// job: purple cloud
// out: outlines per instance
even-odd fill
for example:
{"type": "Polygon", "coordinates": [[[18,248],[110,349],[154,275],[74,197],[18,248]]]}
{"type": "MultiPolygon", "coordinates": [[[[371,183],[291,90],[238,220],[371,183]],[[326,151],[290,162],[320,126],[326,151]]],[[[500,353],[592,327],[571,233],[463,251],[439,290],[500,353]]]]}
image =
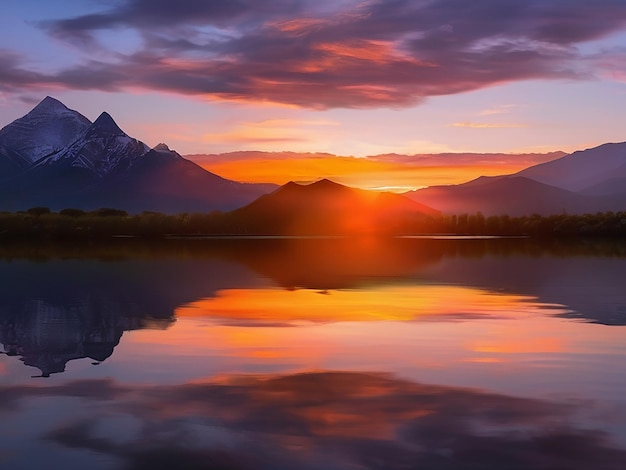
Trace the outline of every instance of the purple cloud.
{"type": "Polygon", "coordinates": [[[86,89],[118,90],[132,87],[233,100],[278,102],[310,108],[408,106],[431,96],[459,93],[506,82],[529,79],[587,79],[594,75],[592,64],[575,46],[620,31],[626,27],[626,4],[613,0],[599,0],[592,5],[584,0],[488,0],[473,3],[465,0],[374,0],[370,2],[343,2],[331,8],[330,3],[301,0],[274,0],[265,2],[180,0],[174,3],[167,1],[125,0],[106,12],[47,22],[42,26],[54,37],[84,48],[106,48],[97,38],[119,29],[134,31],[143,39],[142,51],[127,55],[108,50],[111,61],[90,61],[64,71],[44,74],[29,72],[11,59],[0,74],[3,88],[53,86],[86,89]]]}
{"type": "Polygon", "coordinates": [[[48,430],[45,437],[63,449],[79,449],[114,458],[132,469],[165,468],[292,469],[346,468],[383,469],[435,468],[444,470],[485,469],[531,469],[564,468],[575,470],[598,468],[610,470],[623,468],[626,451],[612,440],[615,436],[598,428],[593,419],[580,423],[580,409],[596,411],[593,403],[545,401],[454,387],[415,383],[384,373],[322,372],[265,376],[222,377],[219,382],[191,383],[168,386],[145,386],[129,387],[101,381],[68,384],[50,388],[27,386],[14,390],[0,388],[0,396],[18,401],[29,396],[80,397],[96,404],[89,416],[65,419],[58,427],[48,430]],[[126,416],[139,426],[140,432],[126,435],[106,424],[110,416],[126,416]],[[102,383],[109,392],[103,393],[97,389],[102,383]]]}

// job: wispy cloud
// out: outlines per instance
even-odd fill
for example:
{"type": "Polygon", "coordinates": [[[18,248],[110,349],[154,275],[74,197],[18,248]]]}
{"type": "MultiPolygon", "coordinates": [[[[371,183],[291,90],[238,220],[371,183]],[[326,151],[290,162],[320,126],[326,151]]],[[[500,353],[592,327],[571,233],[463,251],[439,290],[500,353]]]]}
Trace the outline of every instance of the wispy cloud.
{"type": "Polygon", "coordinates": [[[0,90],[49,87],[108,90],[149,89],[226,100],[280,103],[309,108],[358,108],[410,106],[432,96],[464,92],[506,82],[530,79],[585,79],[595,76],[597,60],[591,61],[575,46],[625,29],[626,3],[609,0],[598,0],[592,4],[586,0],[484,0],[476,3],[463,0],[434,0],[426,2],[409,0],[324,1],[288,0],[209,2],[194,0],[121,0],[102,12],[47,22],[41,25],[51,36],[83,51],[100,51],[79,65],[58,71],[31,71],[26,65],[26,58],[0,52],[0,90]],[[140,38],[140,45],[131,53],[116,52],[103,36],[125,32],[140,38]]]}
{"type": "Polygon", "coordinates": [[[485,109],[478,113],[479,116],[490,116],[495,115],[510,114],[514,110],[520,108],[520,105],[510,104],[500,105],[495,106],[485,109]]]}
{"type": "Polygon", "coordinates": [[[301,120],[279,119],[269,119],[252,122],[241,122],[228,131],[217,133],[207,133],[202,136],[203,142],[210,143],[235,143],[241,145],[251,144],[256,148],[262,148],[263,144],[272,143],[292,143],[305,142],[314,143],[316,135],[312,129],[338,126],[338,123],[327,120],[301,120]]]}
{"type": "Polygon", "coordinates": [[[462,122],[456,122],[452,124],[452,127],[470,128],[477,129],[487,129],[510,128],[522,128],[527,127],[526,125],[513,123],[495,123],[475,122],[466,121],[462,122]]]}

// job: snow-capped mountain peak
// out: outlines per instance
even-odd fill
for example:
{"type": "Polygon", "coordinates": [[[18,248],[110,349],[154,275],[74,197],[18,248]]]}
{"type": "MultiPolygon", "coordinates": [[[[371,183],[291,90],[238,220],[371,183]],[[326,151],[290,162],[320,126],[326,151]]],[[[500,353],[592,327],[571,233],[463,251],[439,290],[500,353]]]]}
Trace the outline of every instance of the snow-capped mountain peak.
{"type": "Polygon", "coordinates": [[[12,122],[0,130],[0,147],[10,150],[13,154],[19,156],[27,166],[53,153],[57,152],[75,141],[92,123],[81,114],[68,108],[61,102],[48,96],[24,116],[12,122]]]}
{"type": "Polygon", "coordinates": [[[0,130],[0,210],[20,210],[36,206],[45,206],[57,210],[69,207],[92,209],[100,207],[116,207],[131,211],[154,210],[170,213],[233,209],[247,204],[261,195],[275,189],[274,185],[245,184],[227,180],[207,171],[173,151],[166,144],[160,144],[151,150],[142,142],[124,133],[107,112],[103,113],[92,123],[82,115],[70,109],[54,98],[47,97],[27,114],[0,130]]]}
{"type": "Polygon", "coordinates": [[[144,154],[150,150],[148,146],[123,132],[108,113],[103,112],[84,132],[76,141],[67,147],[43,160],[39,164],[40,166],[61,165],[88,170],[97,177],[101,178],[112,172],[122,171],[130,166],[136,158],[144,154]]]}
{"type": "Polygon", "coordinates": [[[54,114],[58,114],[70,111],[63,103],[56,99],[49,96],[46,96],[43,100],[36,105],[28,114],[39,114],[43,113],[54,114]]]}
{"type": "Polygon", "coordinates": [[[163,143],[159,143],[152,149],[158,152],[171,152],[171,150],[167,144],[163,143]]]}

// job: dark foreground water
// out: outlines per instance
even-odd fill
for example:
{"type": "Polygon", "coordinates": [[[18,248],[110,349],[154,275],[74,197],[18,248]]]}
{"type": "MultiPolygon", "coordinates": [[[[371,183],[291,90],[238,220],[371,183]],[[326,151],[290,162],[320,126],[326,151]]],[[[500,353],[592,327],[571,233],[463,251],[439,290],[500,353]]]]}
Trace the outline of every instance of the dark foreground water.
{"type": "Polygon", "coordinates": [[[105,245],[0,245],[0,397],[0,468],[19,469],[318,469],[506,469],[579,470],[626,469],[626,243],[589,241],[540,243],[529,240],[330,239],[268,240],[176,240],[154,243],[120,239],[105,245]]]}

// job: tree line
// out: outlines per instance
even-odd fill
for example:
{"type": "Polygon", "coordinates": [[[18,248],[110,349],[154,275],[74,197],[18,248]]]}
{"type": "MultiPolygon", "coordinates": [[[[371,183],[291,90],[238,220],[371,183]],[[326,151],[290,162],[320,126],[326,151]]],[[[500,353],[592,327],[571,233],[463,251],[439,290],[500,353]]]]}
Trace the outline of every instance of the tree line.
{"type": "MultiPolygon", "coordinates": [[[[0,239],[99,239],[120,236],[148,237],[159,238],[171,236],[285,235],[272,226],[264,226],[256,221],[253,225],[237,212],[184,213],[173,215],[151,212],[131,214],[119,209],[103,208],[90,212],[71,208],[55,212],[45,207],[34,207],[25,211],[13,212],[0,212],[0,239]]],[[[578,215],[562,214],[547,216],[535,215],[515,217],[505,215],[495,216],[485,216],[479,212],[472,214],[446,215],[428,217],[422,216],[406,216],[391,229],[382,225],[375,233],[391,235],[411,235],[434,234],[553,237],[598,236],[626,236],[626,211],[578,215]]],[[[342,235],[345,233],[317,233],[317,235],[342,235]]]]}

